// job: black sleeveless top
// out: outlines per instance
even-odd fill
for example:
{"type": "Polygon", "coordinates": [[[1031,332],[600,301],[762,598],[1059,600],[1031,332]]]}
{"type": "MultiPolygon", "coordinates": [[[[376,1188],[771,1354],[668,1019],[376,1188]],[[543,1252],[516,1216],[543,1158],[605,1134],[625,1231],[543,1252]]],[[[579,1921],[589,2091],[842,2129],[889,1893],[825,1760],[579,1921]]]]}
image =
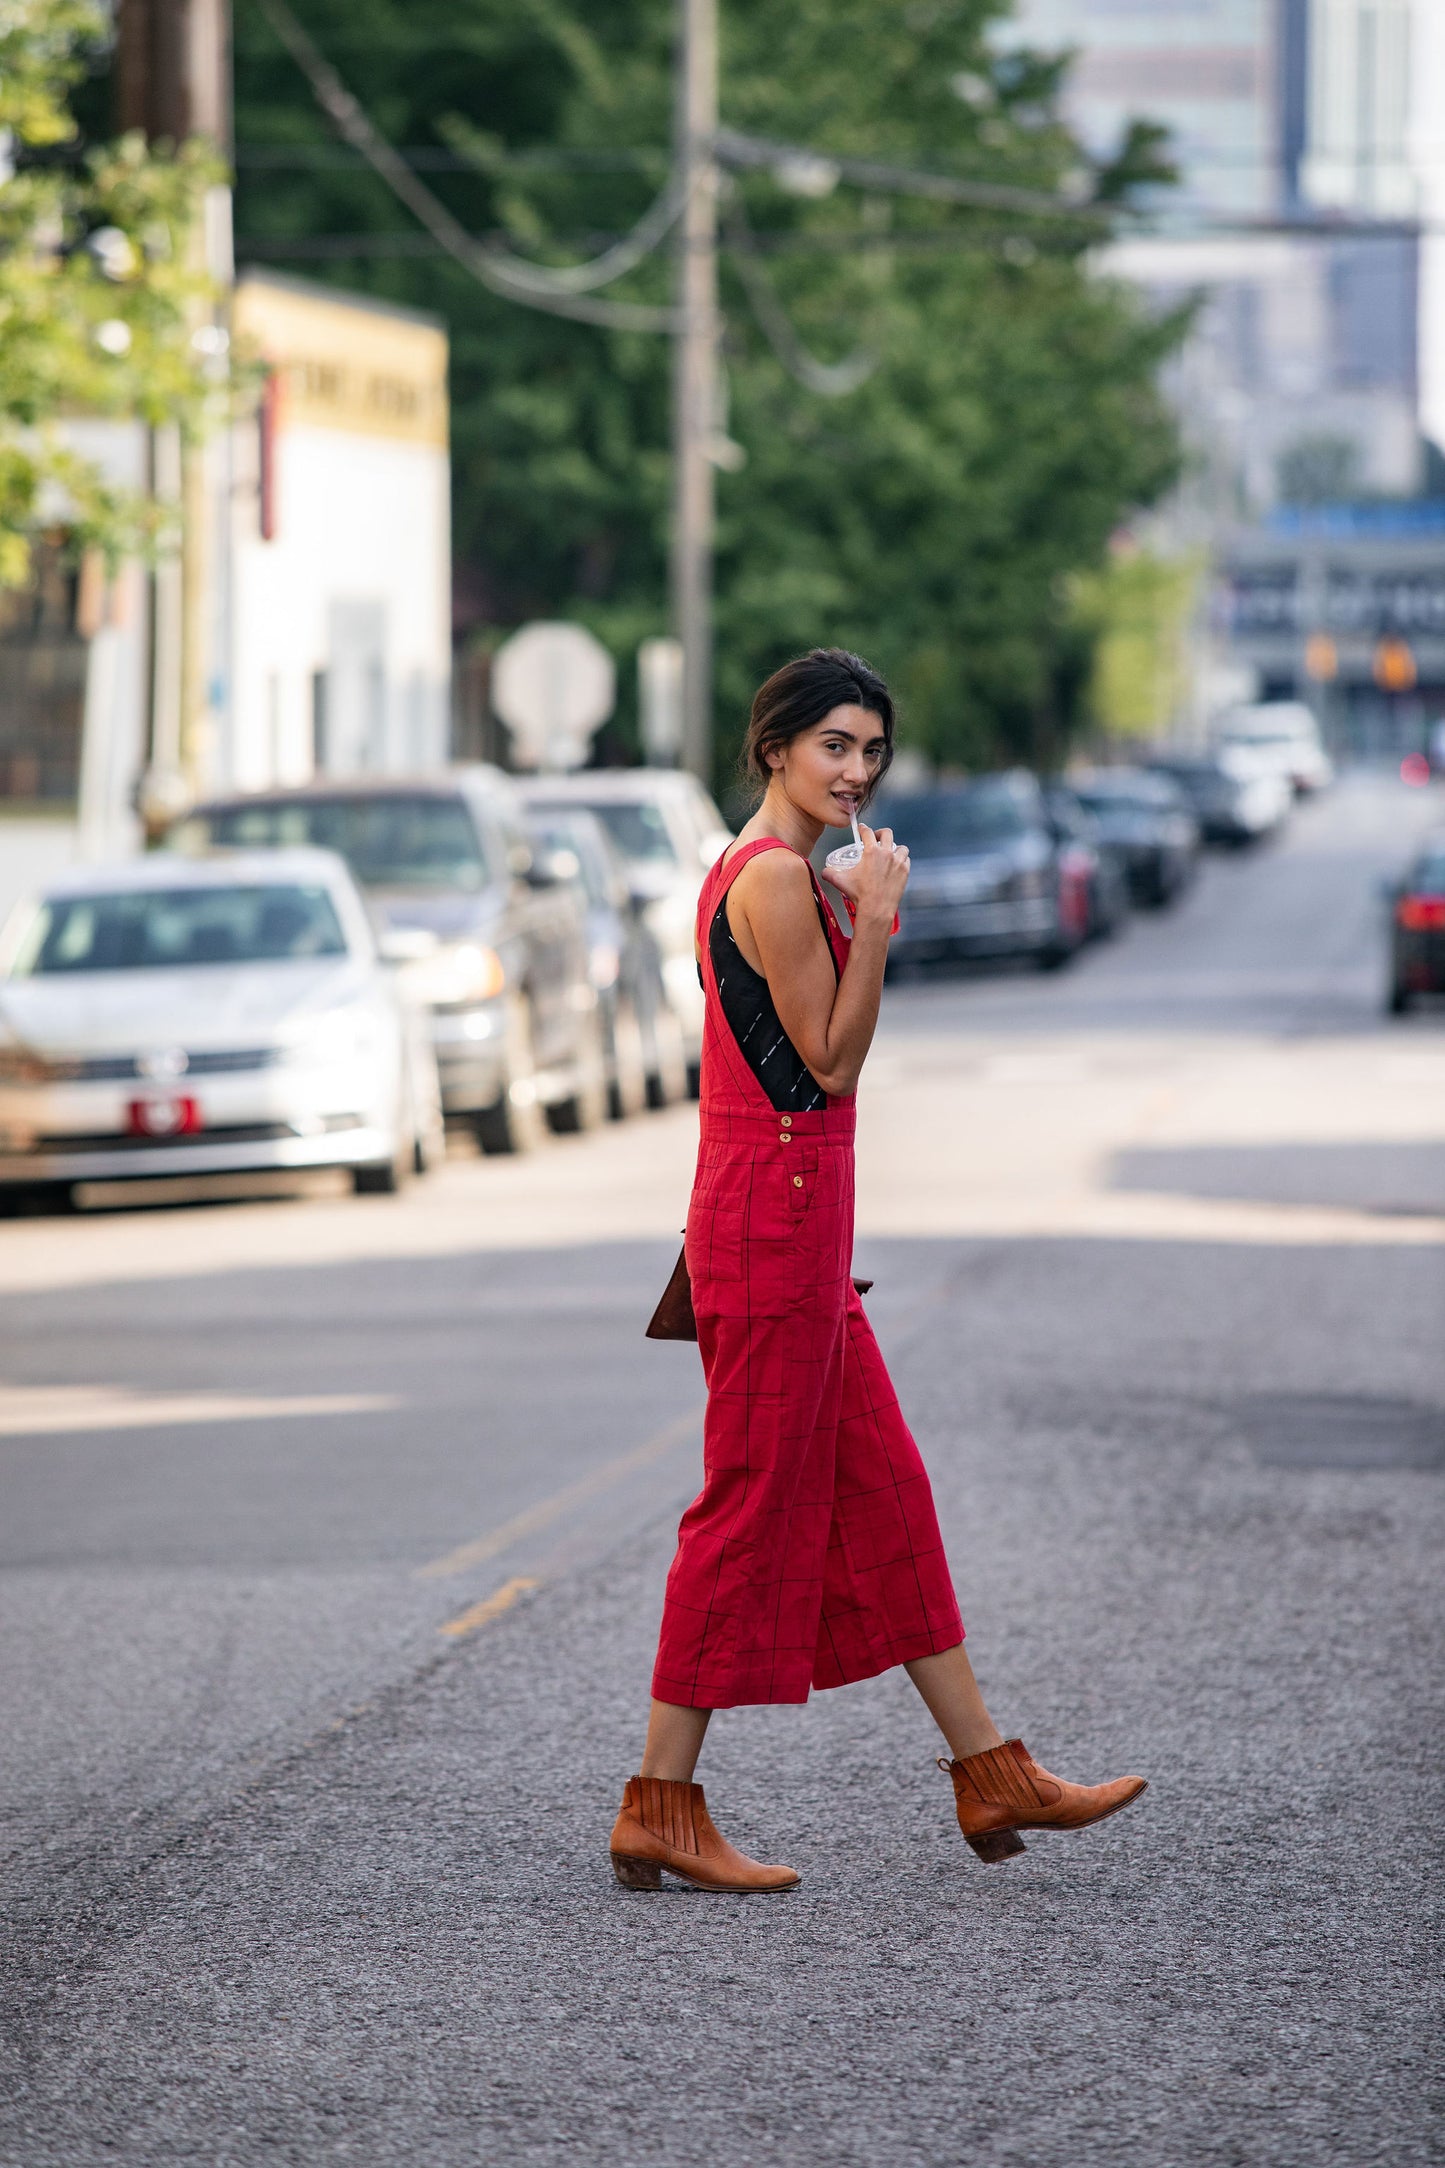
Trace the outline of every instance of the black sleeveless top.
{"type": "MultiPolygon", "coordinates": [[[[709,934],[710,955],[723,1014],[746,1061],[776,1111],[816,1112],[826,1107],[827,1097],[782,1029],[765,977],[752,969],[740,951],[728,919],[726,892],[712,919],[709,934]]],[[[828,936],[822,906],[814,898],[826,940],[828,936]]]]}

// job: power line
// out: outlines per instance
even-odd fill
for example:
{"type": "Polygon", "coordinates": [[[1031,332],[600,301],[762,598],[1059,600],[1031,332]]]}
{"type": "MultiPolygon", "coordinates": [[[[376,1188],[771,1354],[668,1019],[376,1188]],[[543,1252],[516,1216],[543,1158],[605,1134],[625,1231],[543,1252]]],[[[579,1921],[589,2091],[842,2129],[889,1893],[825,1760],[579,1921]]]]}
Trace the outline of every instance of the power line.
{"type": "Polygon", "coordinates": [[[724,220],[731,245],[731,259],[757,321],[776,357],[795,379],[821,397],[843,397],[860,387],[877,369],[880,356],[862,346],[840,364],[823,364],[807,350],[781,303],[757,253],[740,191],[733,189],[725,205],[724,220]]]}
{"type": "Polygon", "coordinates": [[[356,149],[448,254],[500,296],[540,310],[615,329],[662,332],[676,329],[675,311],[665,308],[593,299],[584,290],[622,277],[654,249],[684,208],[685,194],[675,173],[636,228],[592,264],[559,271],[532,264],[476,240],[424,184],[376,128],[283,0],[257,0],[257,5],[310,84],[314,96],[343,137],[356,149]]]}
{"type": "Polygon", "coordinates": [[[739,169],[765,169],[783,175],[802,164],[818,170],[822,180],[829,175],[881,193],[910,195],[965,207],[1007,210],[1020,214],[1113,224],[1117,209],[1086,201],[1075,203],[1052,193],[1007,184],[960,178],[915,168],[808,149],[723,128],[717,133],[717,155],[723,163],[739,169]]]}

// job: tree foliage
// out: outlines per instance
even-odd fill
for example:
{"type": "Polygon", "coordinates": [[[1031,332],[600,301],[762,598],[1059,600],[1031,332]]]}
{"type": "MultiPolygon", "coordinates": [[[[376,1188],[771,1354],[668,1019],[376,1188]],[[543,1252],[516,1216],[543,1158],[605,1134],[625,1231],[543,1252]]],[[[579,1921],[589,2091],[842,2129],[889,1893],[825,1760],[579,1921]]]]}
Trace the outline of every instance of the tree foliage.
{"type": "Polygon", "coordinates": [[[8,0],[0,19],[0,130],[8,171],[0,181],[0,585],[24,584],[32,541],[40,529],[63,526],[78,544],[98,546],[110,557],[142,546],[156,530],[154,510],[139,497],[116,488],[66,441],[61,424],[66,416],[132,417],[196,427],[216,392],[216,356],[194,342],[195,310],[211,289],[194,265],[190,241],[202,192],[221,170],[200,145],[157,157],[134,135],[78,154],[70,98],[104,38],[106,18],[89,0],[8,0]]]}
{"type": "Polygon", "coordinates": [[[1074,593],[1075,624],[1086,634],[1092,653],[1085,702],[1088,721],[1106,738],[1158,739],[1183,717],[1189,689],[1188,633],[1198,602],[1204,567],[1196,556],[1165,556],[1131,544],[1114,550],[1103,570],[1078,576],[1074,593]]]}
{"type": "MultiPolygon", "coordinates": [[[[832,185],[826,165],[751,172],[727,182],[725,431],[744,459],[719,479],[717,694],[721,738],[731,741],[757,678],[789,653],[824,640],[858,647],[899,683],[908,736],[941,760],[967,764],[1046,751],[1071,727],[1081,677],[1068,576],[1102,564],[1110,533],[1173,480],[1179,451],[1155,372],[1181,331],[1090,270],[1103,208],[1168,179],[1156,133],[1136,127],[1107,166],[1092,165],[1059,117],[1060,59],[999,48],[1000,1],[723,0],[723,123],[761,137],[1048,193],[1080,208],[1041,217],[832,185]],[[848,396],[827,400],[797,381],[764,338],[737,270],[750,229],[753,263],[811,351],[828,362],[865,348],[877,366],[848,396]]],[[[452,331],[457,593],[482,638],[536,614],[576,616],[600,633],[628,669],[637,639],[666,628],[669,366],[665,340],[567,322],[493,298],[447,259],[420,251],[416,228],[378,180],[337,145],[252,0],[236,0],[241,252],[440,311],[452,331]]],[[[662,0],[294,0],[308,29],[390,140],[416,154],[426,180],[467,226],[553,264],[585,257],[633,223],[666,177],[670,136],[672,4],[662,0]]],[[[612,289],[620,297],[663,301],[670,290],[665,252],[612,289]]]]}

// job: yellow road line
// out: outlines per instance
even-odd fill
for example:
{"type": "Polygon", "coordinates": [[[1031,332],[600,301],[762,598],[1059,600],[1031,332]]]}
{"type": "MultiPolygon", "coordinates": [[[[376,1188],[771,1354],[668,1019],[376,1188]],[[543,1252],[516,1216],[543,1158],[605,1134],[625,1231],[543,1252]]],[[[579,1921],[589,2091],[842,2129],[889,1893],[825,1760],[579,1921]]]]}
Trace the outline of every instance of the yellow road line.
{"type": "Polygon", "coordinates": [[[632,1473],[659,1460],[699,1430],[705,1405],[700,1404],[662,1428],[644,1443],[615,1458],[483,1536],[472,1540],[418,1569],[418,1578],[443,1578],[481,1564],[509,1548],[513,1543],[546,1527],[575,1507],[606,1491],[632,1473]]]}
{"type": "Polygon", "coordinates": [[[89,1386],[0,1387],[0,1436],[19,1436],[71,1432],[103,1432],[159,1426],[387,1412],[401,1405],[395,1396],[371,1395],[243,1396],[211,1393],[169,1394],[144,1393],[121,1387],[89,1386]]]}
{"type": "Polygon", "coordinates": [[[438,1629],[441,1633],[454,1638],[465,1636],[509,1609],[521,1594],[538,1586],[536,1578],[516,1577],[507,1582],[489,1597],[476,1603],[438,1629]]]}

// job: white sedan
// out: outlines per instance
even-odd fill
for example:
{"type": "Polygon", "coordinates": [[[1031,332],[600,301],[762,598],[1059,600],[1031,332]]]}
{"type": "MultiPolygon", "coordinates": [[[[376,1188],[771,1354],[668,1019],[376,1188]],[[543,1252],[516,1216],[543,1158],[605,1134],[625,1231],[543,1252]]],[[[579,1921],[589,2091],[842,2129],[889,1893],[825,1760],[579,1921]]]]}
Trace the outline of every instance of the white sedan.
{"type": "Polygon", "coordinates": [[[0,935],[0,1191],[9,1186],[278,1169],[349,1167],[357,1190],[391,1190],[440,1152],[442,1132],[436,1070],[423,1017],[404,1002],[396,977],[378,959],[365,907],[341,859],[323,850],[274,850],[192,861],[157,857],[70,873],[18,907],[0,935]]]}

